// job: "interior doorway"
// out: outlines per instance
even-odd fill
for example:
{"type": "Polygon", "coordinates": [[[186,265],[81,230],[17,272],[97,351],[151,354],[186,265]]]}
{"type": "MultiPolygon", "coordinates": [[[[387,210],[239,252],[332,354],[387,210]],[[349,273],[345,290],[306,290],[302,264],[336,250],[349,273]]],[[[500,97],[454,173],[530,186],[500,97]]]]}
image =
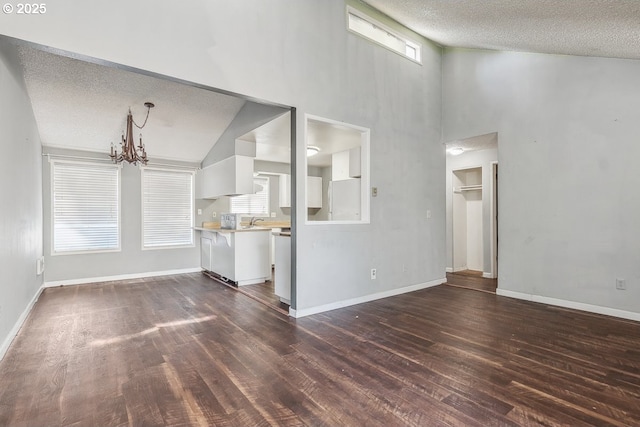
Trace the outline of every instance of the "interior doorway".
{"type": "Polygon", "coordinates": [[[446,143],[447,203],[447,266],[446,270],[448,279],[451,274],[460,275],[458,282],[466,282],[465,286],[479,279],[494,280],[483,284],[477,284],[481,288],[496,289],[498,273],[498,184],[497,180],[498,156],[497,133],[491,133],[446,143]]]}

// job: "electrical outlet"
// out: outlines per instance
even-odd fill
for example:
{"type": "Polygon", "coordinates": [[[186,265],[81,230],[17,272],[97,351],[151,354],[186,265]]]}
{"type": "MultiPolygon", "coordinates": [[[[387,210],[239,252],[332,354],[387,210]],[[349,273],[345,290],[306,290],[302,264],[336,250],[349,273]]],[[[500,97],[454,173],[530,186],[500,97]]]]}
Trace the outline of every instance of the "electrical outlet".
{"type": "Polygon", "coordinates": [[[276,216],[276,212],[271,212],[271,214],[270,214],[272,218],[275,218],[276,216]]]}
{"type": "Polygon", "coordinates": [[[41,257],[36,260],[36,275],[39,276],[43,274],[44,270],[44,257],[41,257]]]}
{"type": "Polygon", "coordinates": [[[626,283],[625,279],[619,278],[617,278],[616,281],[616,289],[619,290],[626,290],[626,283]]]}
{"type": "Polygon", "coordinates": [[[215,211],[213,212],[212,213],[212,217],[215,218],[216,218],[217,214],[215,211]]]}
{"type": "Polygon", "coordinates": [[[427,219],[431,219],[431,210],[427,210],[426,215],[427,219]]]}
{"type": "Polygon", "coordinates": [[[197,215],[202,215],[202,209],[197,209],[197,215]]]}
{"type": "Polygon", "coordinates": [[[377,271],[374,267],[372,270],[371,268],[371,280],[376,280],[377,276],[377,271]]]}

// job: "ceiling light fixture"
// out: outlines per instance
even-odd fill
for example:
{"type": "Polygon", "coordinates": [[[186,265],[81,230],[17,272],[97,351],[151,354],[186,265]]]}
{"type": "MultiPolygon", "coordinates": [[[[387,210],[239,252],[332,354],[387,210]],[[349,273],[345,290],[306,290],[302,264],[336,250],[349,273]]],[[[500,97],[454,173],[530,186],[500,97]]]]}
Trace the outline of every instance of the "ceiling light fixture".
{"type": "Polygon", "coordinates": [[[454,155],[455,156],[462,154],[464,151],[464,149],[460,147],[453,147],[455,148],[451,148],[448,150],[450,154],[454,155]]]}
{"type": "Polygon", "coordinates": [[[319,147],[315,146],[307,146],[307,157],[311,157],[315,155],[320,151],[319,147]]]}
{"type": "Polygon", "coordinates": [[[126,138],[123,133],[121,145],[121,152],[119,153],[113,142],[111,145],[111,151],[110,156],[114,163],[119,163],[126,161],[135,165],[139,162],[146,165],[148,161],[144,144],[142,142],[142,136],[140,133],[140,139],[139,146],[136,148],[133,138],[133,124],[135,124],[138,129],[143,129],[149,117],[150,109],[154,107],[154,104],[150,102],[145,102],[144,104],[147,108],[147,115],[143,124],[140,126],[134,122],[130,108],[127,117],[127,121],[126,138]]]}

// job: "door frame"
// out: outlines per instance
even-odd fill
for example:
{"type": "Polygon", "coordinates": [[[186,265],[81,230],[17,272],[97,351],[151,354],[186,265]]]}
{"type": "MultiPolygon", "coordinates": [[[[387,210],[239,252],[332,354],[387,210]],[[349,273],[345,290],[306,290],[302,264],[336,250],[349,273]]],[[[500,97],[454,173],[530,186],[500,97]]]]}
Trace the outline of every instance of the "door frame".
{"type": "Polygon", "coordinates": [[[490,247],[491,265],[491,278],[496,279],[498,278],[498,161],[490,161],[491,169],[491,206],[490,213],[491,217],[490,222],[491,243],[490,247]]]}

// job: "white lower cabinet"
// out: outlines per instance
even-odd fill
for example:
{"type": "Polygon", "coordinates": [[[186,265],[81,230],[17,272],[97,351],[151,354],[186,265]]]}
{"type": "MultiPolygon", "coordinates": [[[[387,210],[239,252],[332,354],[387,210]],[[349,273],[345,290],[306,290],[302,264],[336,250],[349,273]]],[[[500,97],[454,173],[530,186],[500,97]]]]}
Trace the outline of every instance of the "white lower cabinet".
{"type": "Polygon", "coordinates": [[[212,271],[212,260],[211,256],[212,242],[212,238],[203,236],[201,238],[201,268],[208,271],[212,271]]]}
{"type": "Polygon", "coordinates": [[[287,304],[290,304],[291,294],[291,240],[290,236],[284,236],[278,233],[275,236],[275,256],[274,279],[274,291],[281,301],[287,304]]]}
{"type": "Polygon", "coordinates": [[[260,283],[271,279],[270,240],[270,229],[251,229],[249,230],[240,230],[202,231],[201,242],[201,265],[203,269],[217,274],[223,278],[235,282],[239,286],[260,283]]]}

